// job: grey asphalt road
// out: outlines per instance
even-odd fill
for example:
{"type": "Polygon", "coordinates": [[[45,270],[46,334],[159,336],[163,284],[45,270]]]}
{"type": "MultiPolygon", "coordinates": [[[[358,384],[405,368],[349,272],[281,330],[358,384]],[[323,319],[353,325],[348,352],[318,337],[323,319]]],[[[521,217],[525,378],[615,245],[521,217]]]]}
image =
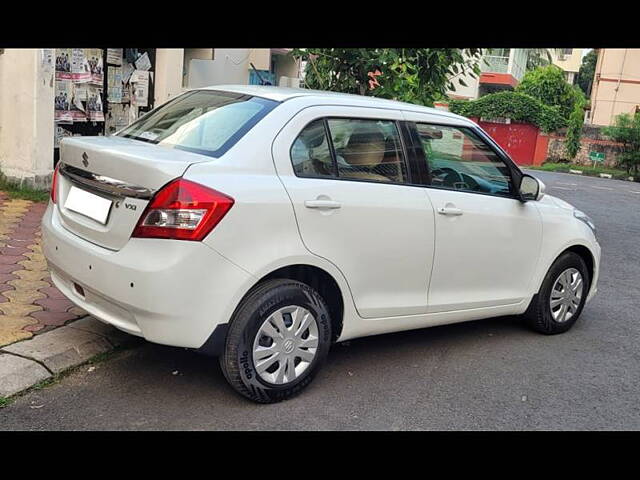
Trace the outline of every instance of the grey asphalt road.
{"type": "Polygon", "coordinates": [[[325,367],[305,393],[287,402],[265,406],[253,404],[236,395],[224,380],[216,361],[185,350],[147,344],[119,353],[91,370],[87,366],[54,385],[21,397],[0,412],[0,430],[118,430],[122,429],[271,430],[412,430],[416,429],[457,430],[567,430],[640,429],[640,184],[562,174],[531,172],[546,182],[548,193],[566,200],[588,213],[598,226],[603,255],[599,294],[585,309],[579,322],[566,334],[546,337],[528,330],[509,317],[359,339],[346,346],[334,346],[325,367]]]}

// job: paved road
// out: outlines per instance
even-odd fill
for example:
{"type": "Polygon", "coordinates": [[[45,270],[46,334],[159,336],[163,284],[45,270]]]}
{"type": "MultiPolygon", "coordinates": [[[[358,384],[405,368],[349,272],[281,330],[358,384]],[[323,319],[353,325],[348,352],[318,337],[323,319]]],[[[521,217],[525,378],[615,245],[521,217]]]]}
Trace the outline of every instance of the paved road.
{"type": "Polygon", "coordinates": [[[238,397],[226,384],[216,362],[188,351],[148,344],[121,353],[90,371],[87,367],[52,386],[25,396],[0,411],[0,430],[21,429],[378,429],[390,430],[423,429],[640,429],[640,184],[540,172],[534,172],[547,184],[549,193],[561,197],[590,214],[598,226],[603,255],[599,294],[588,306],[578,324],[567,334],[549,337],[533,333],[507,318],[489,320],[355,340],[347,346],[334,346],[325,369],[301,396],[278,405],[257,406],[238,397]]]}

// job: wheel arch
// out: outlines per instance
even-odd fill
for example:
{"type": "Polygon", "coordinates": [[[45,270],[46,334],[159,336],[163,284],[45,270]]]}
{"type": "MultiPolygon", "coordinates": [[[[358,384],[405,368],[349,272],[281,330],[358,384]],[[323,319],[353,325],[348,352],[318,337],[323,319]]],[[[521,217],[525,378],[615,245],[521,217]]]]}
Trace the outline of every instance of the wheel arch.
{"type": "Polygon", "coordinates": [[[323,298],[327,304],[330,313],[332,332],[332,341],[336,341],[339,337],[342,331],[345,305],[344,302],[344,296],[338,283],[332,275],[325,270],[317,266],[308,264],[294,264],[281,267],[261,277],[256,283],[256,285],[270,279],[280,278],[296,280],[306,284],[315,289],[323,298]]]}
{"type": "Polygon", "coordinates": [[[571,252],[575,253],[581,257],[585,263],[587,267],[589,275],[589,281],[591,285],[595,274],[594,267],[595,269],[595,258],[593,254],[590,249],[585,246],[580,244],[576,244],[569,247],[564,250],[554,260],[554,262],[563,254],[567,252],[571,252]]]}
{"type": "Polygon", "coordinates": [[[572,252],[580,256],[584,261],[587,267],[589,276],[590,283],[592,283],[595,275],[596,262],[594,253],[592,251],[588,246],[582,243],[572,243],[565,246],[554,255],[547,263],[544,269],[539,272],[535,286],[534,296],[538,293],[550,268],[561,256],[567,252],[572,252]]]}

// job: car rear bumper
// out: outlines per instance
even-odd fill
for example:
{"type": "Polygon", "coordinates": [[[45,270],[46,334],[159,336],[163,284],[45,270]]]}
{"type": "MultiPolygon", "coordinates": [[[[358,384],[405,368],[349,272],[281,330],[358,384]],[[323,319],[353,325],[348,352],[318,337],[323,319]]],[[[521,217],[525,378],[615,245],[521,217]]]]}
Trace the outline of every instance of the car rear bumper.
{"type": "Polygon", "coordinates": [[[42,227],[43,252],[48,262],[54,284],[74,303],[98,319],[122,330],[156,343],[189,348],[200,348],[219,324],[227,323],[241,295],[254,280],[250,274],[226,259],[204,243],[172,240],[131,238],[121,250],[113,251],[93,244],[68,231],[62,226],[57,209],[50,203],[43,218],[42,227]],[[83,295],[76,290],[75,284],[80,285],[83,295]]]}

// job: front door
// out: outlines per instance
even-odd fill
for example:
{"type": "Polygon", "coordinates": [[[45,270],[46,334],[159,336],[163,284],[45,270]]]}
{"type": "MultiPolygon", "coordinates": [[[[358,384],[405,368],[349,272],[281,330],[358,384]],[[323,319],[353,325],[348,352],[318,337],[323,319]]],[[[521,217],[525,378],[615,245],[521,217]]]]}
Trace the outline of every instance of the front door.
{"type": "Polygon", "coordinates": [[[409,185],[406,153],[397,122],[403,118],[399,111],[351,107],[334,106],[307,108],[294,117],[280,133],[274,142],[273,153],[277,171],[292,201],[302,240],[309,251],[331,262],[342,271],[349,285],[357,310],[362,317],[371,318],[425,313],[427,309],[427,293],[434,248],[434,212],[425,188],[409,185]]]}
{"type": "Polygon", "coordinates": [[[524,203],[515,198],[510,170],[504,160],[477,134],[471,128],[419,122],[415,124],[429,172],[428,193],[435,210],[436,243],[432,275],[429,292],[429,312],[440,312],[515,304],[528,297],[541,246],[542,226],[540,215],[533,201],[524,203]]]}

